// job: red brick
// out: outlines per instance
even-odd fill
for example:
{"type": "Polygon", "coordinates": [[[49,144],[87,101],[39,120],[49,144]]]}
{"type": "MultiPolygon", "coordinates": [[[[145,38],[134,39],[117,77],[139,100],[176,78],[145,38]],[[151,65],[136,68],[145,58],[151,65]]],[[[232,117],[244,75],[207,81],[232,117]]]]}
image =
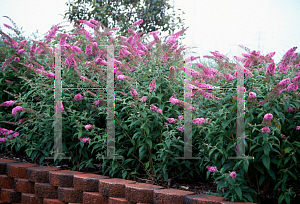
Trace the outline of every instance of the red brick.
{"type": "Polygon", "coordinates": [[[135,184],[126,184],[125,187],[125,196],[126,200],[133,202],[137,202],[150,203],[154,202],[154,192],[152,192],[156,189],[162,189],[165,187],[150,184],[142,183],[139,183],[135,184]]]}
{"type": "Polygon", "coordinates": [[[251,204],[257,204],[257,203],[243,202],[234,202],[224,201],[220,203],[223,204],[246,204],[244,203],[251,204]]]}
{"type": "Polygon", "coordinates": [[[15,178],[14,181],[14,189],[16,192],[25,193],[33,193],[35,192],[34,187],[35,183],[31,182],[26,179],[19,179],[15,178]]]}
{"type": "Polygon", "coordinates": [[[27,169],[28,167],[32,167],[37,166],[36,164],[26,163],[10,163],[8,164],[7,165],[7,176],[9,177],[16,178],[20,178],[27,179],[27,169]]]}
{"type": "Polygon", "coordinates": [[[82,203],[83,199],[83,192],[81,191],[79,191],[73,188],[66,188],[58,187],[58,200],[65,202],[72,203],[82,203]]]}
{"type": "Polygon", "coordinates": [[[43,183],[49,183],[49,171],[55,171],[60,170],[60,168],[44,166],[40,166],[36,167],[29,167],[27,170],[27,179],[32,182],[43,183]]]}
{"type": "Polygon", "coordinates": [[[40,197],[52,199],[58,199],[58,192],[57,187],[53,186],[52,186],[48,183],[35,183],[35,193],[37,197],[40,197]]]}
{"type": "Polygon", "coordinates": [[[17,192],[16,192],[12,189],[6,189],[2,188],[1,191],[1,201],[8,203],[20,203],[21,201],[21,193],[17,192]]]}
{"type": "Polygon", "coordinates": [[[190,195],[194,195],[194,192],[188,191],[179,190],[175,189],[156,189],[158,190],[154,190],[154,202],[157,204],[180,204],[185,203],[185,196],[190,195]]]}
{"type": "Polygon", "coordinates": [[[17,161],[6,159],[0,159],[0,175],[7,175],[7,164],[10,163],[17,163],[17,161]]]}
{"type": "Polygon", "coordinates": [[[49,181],[52,186],[61,187],[68,187],[72,188],[74,187],[73,183],[73,179],[74,175],[79,174],[84,174],[84,172],[73,171],[67,170],[62,170],[58,171],[49,171],[49,181]]]}
{"type": "Polygon", "coordinates": [[[104,196],[100,193],[94,192],[83,192],[83,204],[96,204],[94,203],[108,204],[108,197],[104,196]]]}
{"type": "Polygon", "coordinates": [[[108,204],[136,204],[134,202],[130,202],[125,199],[126,198],[121,198],[109,197],[108,200],[108,204]]]}
{"type": "Polygon", "coordinates": [[[112,197],[126,198],[125,197],[125,184],[131,184],[136,183],[135,181],[127,180],[117,178],[113,178],[111,179],[107,179],[99,180],[99,193],[100,193],[105,196],[112,197]]]}
{"type": "Polygon", "coordinates": [[[14,187],[14,179],[10,177],[9,177],[6,175],[0,175],[0,188],[13,189],[14,187]]]}
{"type": "Polygon", "coordinates": [[[214,196],[210,195],[202,194],[198,194],[200,195],[189,195],[185,197],[185,204],[221,204],[222,200],[223,202],[223,197],[214,196]]]}
{"type": "Polygon", "coordinates": [[[21,201],[23,201],[20,203],[25,204],[43,204],[43,198],[36,197],[35,194],[27,193],[22,193],[21,201]]]}
{"type": "Polygon", "coordinates": [[[79,175],[74,175],[73,184],[75,189],[78,190],[86,192],[99,192],[99,179],[108,179],[111,177],[101,175],[93,174],[77,174],[79,175]]]}
{"type": "Polygon", "coordinates": [[[44,198],[43,200],[43,204],[68,204],[68,203],[60,201],[57,199],[48,199],[44,198]]]}

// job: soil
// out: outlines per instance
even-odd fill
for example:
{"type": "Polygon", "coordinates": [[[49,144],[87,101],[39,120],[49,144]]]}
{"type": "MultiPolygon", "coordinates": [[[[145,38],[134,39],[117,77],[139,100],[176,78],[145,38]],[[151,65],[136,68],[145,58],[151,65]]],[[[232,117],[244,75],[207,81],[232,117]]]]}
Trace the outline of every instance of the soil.
{"type": "MultiPolygon", "coordinates": [[[[197,179],[192,183],[185,178],[171,180],[170,183],[163,181],[158,181],[156,182],[151,180],[139,178],[140,179],[134,179],[138,182],[143,183],[148,183],[165,187],[166,188],[170,188],[182,190],[191,191],[197,194],[205,194],[210,191],[210,192],[215,193],[217,192],[217,185],[211,180],[205,181],[204,183],[197,179]]],[[[53,160],[48,160],[50,159],[44,160],[40,165],[39,162],[40,158],[35,159],[34,161],[29,157],[27,156],[25,152],[18,152],[13,154],[5,152],[2,150],[0,150],[0,158],[11,159],[20,162],[25,162],[37,164],[39,166],[43,166],[58,167],[64,170],[72,170],[72,166],[70,166],[70,162],[65,160],[61,160],[60,166],[56,166],[53,160]]],[[[267,194],[267,200],[261,202],[267,204],[273,204],[278,203],[277,199],[271,198],[271,196],[267,194]]],[[[101,175],[101,172],[94,169],[86,168],[88,169],[81,169],[80,172],[92,173],[101,175]]],[[[300,188],[297,192],[297,197],[292,200],[290,204],[300,204],[300,188]]]]}

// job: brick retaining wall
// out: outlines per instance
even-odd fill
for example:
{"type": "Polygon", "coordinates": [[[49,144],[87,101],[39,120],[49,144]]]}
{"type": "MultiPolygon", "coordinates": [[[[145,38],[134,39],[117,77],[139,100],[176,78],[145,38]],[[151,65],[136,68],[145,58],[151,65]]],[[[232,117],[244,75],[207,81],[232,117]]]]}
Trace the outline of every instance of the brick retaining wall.
{"type": "Polygon", "coordinates": [[[59,168],[44,166],[39,166],[29,163],[20,163],[13,160],[4,159],[0,159],[0,187],[1,191],[0,198],[0,203],[44,204],[133,204],[223,204],[234,204],[234,202],[223,201],[222,197],[213,196],[204,194],[195,195],[193,192],[174,189],[166,189],[160,186],[132,181],[118,178],[111,178],[107,176],[67,170],[62,170],[59,168]]]}

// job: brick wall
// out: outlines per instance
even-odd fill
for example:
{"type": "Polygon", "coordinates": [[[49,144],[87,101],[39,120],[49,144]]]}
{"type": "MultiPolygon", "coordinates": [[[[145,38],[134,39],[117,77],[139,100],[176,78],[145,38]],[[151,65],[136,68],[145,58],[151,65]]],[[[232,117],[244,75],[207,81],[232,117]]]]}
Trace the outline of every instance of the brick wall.
{"type": "Polygon", "coordinates": [[[19,163],[13,160],[4,159],[0,159],[0,187],[1,191],[0,198],[0,203],[46,204],[74,204],[76,203],[91,204],[178,204],[229,204],[234,202],[223,201],[223,198],[204,194],[196,195],[192,192],[174,189],[166,189],[160,186],[132,181],[118,178],[111,178],[107,176],[99,175],[67,170],[60,170],[59,168],[43,166],[39,166],[29,163],[19,163]]]}

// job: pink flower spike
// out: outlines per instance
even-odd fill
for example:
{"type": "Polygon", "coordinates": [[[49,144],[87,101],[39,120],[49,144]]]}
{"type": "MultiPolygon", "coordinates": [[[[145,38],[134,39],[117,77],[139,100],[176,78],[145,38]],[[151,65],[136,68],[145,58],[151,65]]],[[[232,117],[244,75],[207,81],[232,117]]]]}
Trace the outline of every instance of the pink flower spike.
{"type": "Polygon", "coordinates": [[[179,127],[175,128],[179,131],[183,132],[184,130],[184,126],[179,127]]]}
{"type": "Polygon", "coordinates": [[[263,127],[261,131],[264,133],[269,133],[270,131],[271,130],[267,127],[264,127],[264,129],[263,127]]]}
{"type": "Polygon", "coordinates": [[[231,172],[230,175],[231,179],[232,178],[236,177],[236,172],[231,172]]]}
{"type": "Polygon", "coordinates": [[[162,113],[162,110],[161,109],[157,109],[157,113],[162,113]]]}
{"type": "Polygon", "coordinates": [[[99,105],[103,105],[104,103],[104,101],[99,100],[93,103],[93,104],[98,106],[99,105]]]}
{"type": "Polygon", "coordinates": [[[87,79],[86,77],[82,76],[79,78],[84,81],[88,80],[87,79]]]}
{"type": "Polygon", "coordinates": [[[174,123],[175,121],[175,119],[173,118],[169,118],[166,120],[170,123],[174,123]]]}
{"type": "Polygon", "coordinates": [[[143,96],[140,100],[144,102],[146,102],[147,97],[143,96]]]}
{"type": "Polygon", "coordinates": [[[157,111],[157,107],[152,104],[151,106],[150,104],[150,110],[152,110],[157,111]]]}
{"type": "Polygon", "coordinates": [[[80,48],[76,46],[72,46],[71,49],[75,52],[81,52],[81,49],[80,48]]]}
{"type": "Polygon", "coordinates": [[[12,109],[12,115],[16,117],[17,116],[17,112],[22,111],[23,111],[23,107],[19,106],[18,106],[12,109]]]}
{"type": "Polygon", "coordinates": [[[12,106],[15,101],[13,100],[9,100],[11,101],[7,101],[1,104],[0,106],[8,106],[6,107],[12,106]]]}
{"type": "Polygon", "coordinates": [[[179,121],[180,120],[183,119],[183,116],[178,116],[179,121]]]}
{"type": "Polygon", "coordinates": [[[7,28],[11,29],[12,27],[8,25],[3,23],[3,25],[7,28]]]}
{"type": "Polygon", "coordinates": [[[75,101],[79,101],[83,99],[83,96],[80,94],[76,94],[73,100],[75,101]]]}
{"type": "Polygon", "coordinates": [[[133,23],[133,25],[140,25],[143,21],[144,20],[140,19],[139,20],[133,23]]]}
{"type": "Polygon", "coordinates": [[[20,58],[19,57],[15,57],[14,61],[17,62],[21,61],[20,60],[20,58]]]}
{"type": "Polygon", "coordinates": [[[296,130],[300,130],[300,126],[298,126],[297,125],[296,130]]]}
{"type": "Polygon", "coordinates": [[[55,78],[55,74],[51,73],[47,73],[47,77],[50,78],[55,78]]]}
{"type": "Polygon", "coordinates": [[[125,80],[126,78],[126,76],[122,75],[120,75],[116,78],[120,80],[125,80]]]}
{"type": "Polygon", "coordinates": [[[264,119],[267,120],[271,120],[273,117],[274,116],[270,113],[266,113],[268,114],[265,114],[264,119]]]}
{"type": "Polygon", "coordinates": [[[20,54],[24,54],[22,53],[26,52],[26,49],[22,49],[17,52],[20,54]]]}
{"type": "Polygon", "coordinates": [[[209,166],[207,166],[207,170],[213,173],[214,172],[217,170],[217,167],[209,166]]]}
{"type": "Polygon", "coordinates": [[[93,125],[89,124],[85,126],[85,129],[90,129],[94,126],[93,125]]]}
{"type": "Polygon", "coordinates": [[[249,98],[256,98],[256,93],[252,92],[249,93],[249,98]]]}
{"type": "Polygon", "coordinates": [[[138,94],[136,90],[131,87],[131,88],[130,92],[132,96],[137,96],[138,94]]]}
{"type": "Polygon", "coordinates": [[[154,79],[150,82],[149,87],[151,93],[154,89],[155,92],[156,87],[156,83],[154,79]]]}

